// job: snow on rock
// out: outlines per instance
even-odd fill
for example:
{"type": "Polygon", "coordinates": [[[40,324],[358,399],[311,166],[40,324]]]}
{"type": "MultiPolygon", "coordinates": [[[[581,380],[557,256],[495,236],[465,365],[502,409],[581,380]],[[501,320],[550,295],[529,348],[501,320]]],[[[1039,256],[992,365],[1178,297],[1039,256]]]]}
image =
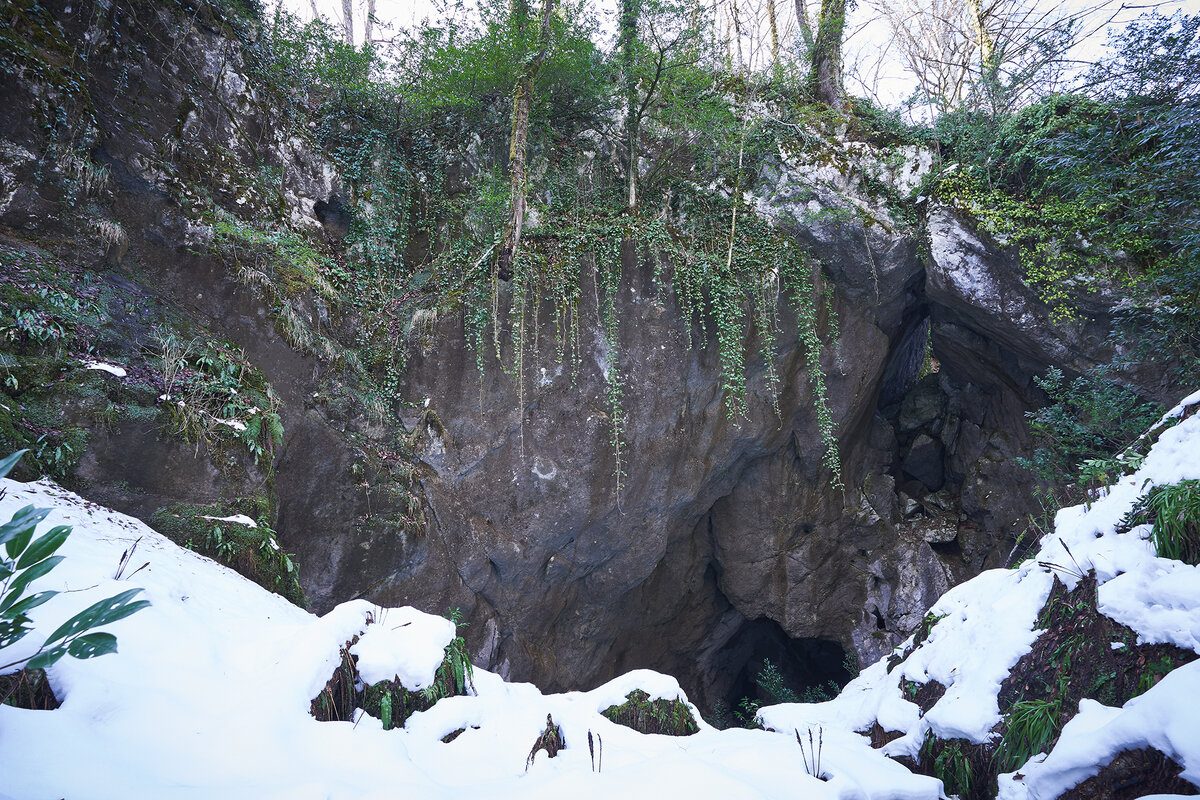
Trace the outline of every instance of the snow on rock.
{"type": "Polygon", "coordinates": [[[1154,747],[1183,765],[1182,778],[1200,786],[1200,681],[1200,662],[1192,662],[1171,672],[1145,694],[1132,699],[1121,709],[1110,708],[1091,700],[1081,700],[1079,713],[1066,724],[1058,743],[1044,760],[1029,763],[1018,772],[1001,776],[999,798],[1006,800],[1050,800],[1097,773],[1099,765],[1107,764],[1122,751],[1154,747]]]}
{"type": "Polygon", "coordinates": [[[118,378],[124,378],[127,374],[126,370],[122,367],[107,363],[93,360],[85,361],[85,369],[92,370],[97,370],[106,372],[118,378]]]}
{"type": "Polygon", "coordinates": [[[407,606],[402,608],[381,610],[375,624],[371,625],[350,649],[351,653],[358,656],[357,669],[363,681],[368,684],[395,679],[412,692],[432,685],[438,666],[442,663],[444,649],[455,636],[455,625],[445,618],[432,616],[407,606]]]}

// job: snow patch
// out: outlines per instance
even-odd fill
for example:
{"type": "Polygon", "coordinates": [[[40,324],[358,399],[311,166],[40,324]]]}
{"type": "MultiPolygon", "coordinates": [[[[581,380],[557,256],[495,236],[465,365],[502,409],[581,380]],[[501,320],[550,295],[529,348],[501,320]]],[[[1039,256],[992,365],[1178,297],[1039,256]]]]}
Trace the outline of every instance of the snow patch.
{"type": "Polygon", "coordinates": [[[124,378],[127,374],[126,370],[122,367],[104,362],[90,360],[85,363],[85,369],[90,370],[97,370],[106,372],[118,378],[124,378]]]}
{"type": "Polygon", "coordinates": [[[239,524],[252,528],[257,528],[258,524],[248,516],[243,514],[236,514],[225,517],[218,517],[207,515],[201,515],[201,518],[213,521],[227,522],[239,524]]]}

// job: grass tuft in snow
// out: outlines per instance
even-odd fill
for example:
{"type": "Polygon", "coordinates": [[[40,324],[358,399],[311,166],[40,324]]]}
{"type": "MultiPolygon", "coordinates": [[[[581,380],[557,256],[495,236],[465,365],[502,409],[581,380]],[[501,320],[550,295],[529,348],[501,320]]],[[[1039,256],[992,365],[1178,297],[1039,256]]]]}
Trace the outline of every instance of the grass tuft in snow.
{"type": "Polygon", "coordinates": [[[1133,508],[1121,521],[1120,528],[1127,531],[1140,524],[1150,524],[1154,527],[1151,539],[1159,557],[1183,561],[1193,565],[1200,565],[1200,480],[1184,480],[1177,483],[1153,487],[1137,501],[1133,508]]]}
{"type": "Polygon", "coordinates": [[[1038,753],[1047,752],[1060,731],[1060,719],[1064,696],[1060,693],[1051,698],[1019,701],[1013,705],[1006,719],[1006,727],[1001,744],[996,756],[1001,765],[1002,771],[1014,770],[1038,753]]]}

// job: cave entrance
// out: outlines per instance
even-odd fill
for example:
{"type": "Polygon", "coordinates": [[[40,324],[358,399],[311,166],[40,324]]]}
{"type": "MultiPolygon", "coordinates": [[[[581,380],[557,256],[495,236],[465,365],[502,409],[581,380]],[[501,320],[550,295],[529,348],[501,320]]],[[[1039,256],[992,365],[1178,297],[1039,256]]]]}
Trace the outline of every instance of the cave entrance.
{"type": "Polygon", "coordinates": [[[791,638],[774,619],[762,618],[745,623],[730,639],[718,655],[724,674],[732,677],[729,688],[722,694],[729,708],[737,709],[744,697],[764,705],[777,703],[789,698],[788,692],[803,701],[827,699],[843,687],[853,676],[847,668],[847,654],[837,642],[818,638],[791,638]],[[760,676],[766,677],[764,683],[775,688],[775,692],[758,685],[760,676]],[[781,698],[772,694],[785,694],[781,698]]]}

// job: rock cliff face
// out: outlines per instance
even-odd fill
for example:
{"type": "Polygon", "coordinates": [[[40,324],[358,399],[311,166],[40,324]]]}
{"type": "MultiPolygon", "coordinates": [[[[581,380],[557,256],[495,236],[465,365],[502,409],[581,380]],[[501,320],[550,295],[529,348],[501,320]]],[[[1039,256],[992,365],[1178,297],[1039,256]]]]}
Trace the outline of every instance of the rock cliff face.
{"type": "MultiPolygon", "coordinates": [[[[823,466],[812,391],[792,312],[781,295],[777,399],[768,392],[765,363],[750,363],[748,414],[731,419],[723,400],[715,334],[704,338],[636,246],[625,243],[616,353],[607,347],[596,301],[582,302],[579,370],[530,353],[521,375],[507,375],[491,357],[479,372],[460,317],[445,317],[414,345],[403,391],[424,413],[406,420],[419,447],[416,471],[425,524],[403,528],[380,523],[397,501],[376,496],[355,470],[361,442],[390,436],[361,409],[323,402],[335,362],[291,347],[279,332],[281,314],[297,315],[331,338],[354,322],[333,319],[312,292],[285,300],[255,294],[231,264],[206,250],[213,231],[193,214],[195,186],[235,218],[250,219],[268,202],[282,202],[297,223],[336,237],[345,229],[338,177],[302,140],[277,136],[271,102],[249,82],[243,54],[217,21],[141,6],[60,3],[50,11],[50,28],[64,40],[88,43],[87,104],[26,63],[2,84],[0,103],[37,114],[3,114],[0,129],[0,234],[97,267],[127,297],[145,296],[242,347],[280,395],[286,438],[274,461],[279,540],[297,555],[306,589],[317,611],[354,596],[437,611],[462,606],[479,663],[550,690],[589,687],[627,669],[646,666],[675,674],[702,705],[747,690],[750,676],[770,657],[796,685],[843,677],[842,652],[868,662],[895,647],[948,585],[1005,560],[1032,499],[1014,458],[1030,448],[1023,413],[1043,401],[1031,379],[1052,364],[1073,371],[1105,360],[1103,303],[1069,326],[1050,324],[1049,312],[1020,282],[1016,260],[952,209],[928,209],[927,242],[901,225],[849,175],[868,167],[901,191],[912,184],[923,154],[912,152],[903,171],[887,172],[867,147],[833,142],[819,161],[800,155],[763,167],[754,191],[757,208],[817,257],[814,281],[830,295],[822,356],[842,462],[842,489],[823,466]],[[73,157],[106,166],[113,179],[83,204],[65,203],[73,157]],[[612,448],[605,373],[615,366],[625,375],[622,463],[612,448]],[[240,174],[273,169],[283,187],[275,201],[246,192],[240,174]],[[38,123],[55,102],[72,109],[81,121],[57,128],[38,123]],[[87,214],[118,223],[119,238],[88,233],[87,214]],[[921,378],[929,341],[940,369],[921,378]]],[[[217,470],[214,455],[172,442],[154,421],[126,421],[94,435],[75,476],[86,494],[145,517],[169,500],[196,502],[261,490],[268,478],[252,469],[217,470]]],[[[105,355],[136,360],[146,332],[114,336],[105,355]]],[[[584,275],[584,298],[597,298],[594,278],[584,275]]],[[[552,314],[545,313],[540,336],[553,339],[552,314]]]]}

